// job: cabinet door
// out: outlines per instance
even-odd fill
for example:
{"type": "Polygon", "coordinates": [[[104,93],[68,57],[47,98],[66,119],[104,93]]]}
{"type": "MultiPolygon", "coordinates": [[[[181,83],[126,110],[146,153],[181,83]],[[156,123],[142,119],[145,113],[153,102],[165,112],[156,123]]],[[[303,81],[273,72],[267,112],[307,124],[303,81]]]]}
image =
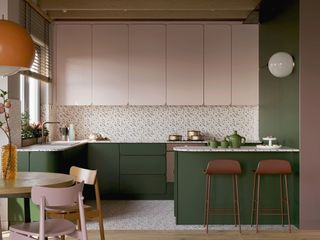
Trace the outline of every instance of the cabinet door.
{"type": "Polygon", "coordinates": [[[204,105],[231,105],[231,25],[206,25],[205,29],[204,40],[204,105]]]}
{"type": "Polygon", "coordinates": [[[232,28],[232,105],[258,105],[258,62],[259,62],[258,55],[258,25],[233,25],[232,28]]]}
{"type": "Polygon", "coordinates": [[[115,194],[119,193],[119,144],[99,144],[90,143],[88,146],[88,169],[98,169],[97,174],[99,182],[100,191],[102,198],[106,198],[106,195],[111,194],[115,194]]]}
{"type": "Polygon", "coordinates": [[[128,104],[128,25],[94,25],[93,28],[93,98],[93,104],[100,105],[124,105],[128,104]]]}
{"type": "Polygon", "coordinates": [[[203,105],[203,25],[168,25],[167,30],[167,105],[203,105]]]}
{"type": "Polygon", "coordinates": [[[91,25],[73,25],[56,25],[56,64],[57,98],[56,100],[58,105],[87,105],[91,104],[91,72],[92,56],[91,45],[91,25]]]}
{"type": "Polygon", "coordinates": [[[165,25],[131,25],[129,31],[129,105],[165,105],[165,97],[166,89],[165,85],[166,79],[166,50],[165,25]]]}

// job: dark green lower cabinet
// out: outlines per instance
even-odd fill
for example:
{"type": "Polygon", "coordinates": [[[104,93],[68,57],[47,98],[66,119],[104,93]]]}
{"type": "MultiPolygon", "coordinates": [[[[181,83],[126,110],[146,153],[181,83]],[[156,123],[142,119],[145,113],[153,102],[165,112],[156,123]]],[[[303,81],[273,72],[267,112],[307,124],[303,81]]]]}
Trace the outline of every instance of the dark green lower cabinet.
{"type": "Polygon", "coordinates": [[[125,144],[120,144],[120,192],[123,197],[135,199],[167,199],[166,167],[166,144],[140,143],[127,143],[125,144]]]}
{"type": "Polygon", "coordinates": [[[104,199],[111,197],[114,197],[119,194],[119,144],[115,144],[107,143],[108,144],[100,143],[92,143],[88,145],[88,169],[98,169],[97,174],[99,183],[101,198],[104,199]]]}
{"type": "Polygon", "coordinates": [[[165,194],[166,192],[166,180],[165,175],[120,175],[120,192],[125,195],[130,194],[165,194]]]}
{"type": "MultiPolygon", "coordinates": [[[[214,153],[200,152],[176,152],[175,165],[175,187],[174,191],[175,207],[175,213],[177,224],[203,224],[204,214],[205,184],[205,177],[202,171],[207,167],[208,161],[215,159],[235,159],[239,161],[242,169],[242,173],[239,177],[239,191],[241,219],[241,224],[250,224],[250,216],[252,195],[253,177],[253,170],[256,168],[259,161],[265,159],[284,159],[289,160],[293,168],[293,174],[290,175],[288,180],[289,188],[289,197],[291,216],[291,222],[297,226],[299,222],[299,209],[298,205],[299,199],[299,153],[291,152],[218,152],[214,153]]],[[[214,176],[212,182],[212,186],[214,190],[211,193],[211,200],[212,206],[219,208],[232,208],[232,183],[231,176],[214,176]]],[[[280,188],[279,180],[279,176],[261,176],[261,187],[260,204],[261,208],[280,208],[280,196],[279,192],[280,188]]],[[[209,220],[210,224],[233,224],[233,216],[228,216],[212,215],[209,220]]],[[[259,222],[262,224],[280,224],[281,220],[280,216],[261,216],[259,222]]]]}
{"type": "MultiPolygon", "coordinates": [[[[87,144],[85,144],[63,151],[49,151],[45,152],[41,151],[25,152],[18,152],[18,171],[46,172],[68,173],[71,166],[87,167],[87,144]]],[[[10,198],[8,202],[9,214],[9,223],[12,224],[23,222],[24,218],[24,205],[23,198],[10,198]]],[[[38,206],[34,205],[31,200],[30,203],[31,220],[35,221],[39,220],[39,211],[38,206]]]]}

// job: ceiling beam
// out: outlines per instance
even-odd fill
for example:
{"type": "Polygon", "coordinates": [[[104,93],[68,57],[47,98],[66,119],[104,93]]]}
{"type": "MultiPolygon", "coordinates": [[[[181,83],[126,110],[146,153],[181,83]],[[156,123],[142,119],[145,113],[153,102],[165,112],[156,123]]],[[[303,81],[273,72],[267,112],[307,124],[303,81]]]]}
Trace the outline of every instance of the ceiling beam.
{"type": "Polygon", "coordinates": [[[245,20],[250,11],[105,11],[69,11],[65,12],[59,11],[49,11],[48,13],[51,18],[57,20],[84,20],[89,19],[120,20],[124,20],[128,19],[133,20],[207,20],[240,21],[245,20]]]}
{"type": "Polygon", "coordinates": [[[123,10],[192,10],[245,10],[252,11],[261,0],[39,0],[39,4],[42,9],[46,11],[61,10],[108,10],[112,11],[123,10]]]}

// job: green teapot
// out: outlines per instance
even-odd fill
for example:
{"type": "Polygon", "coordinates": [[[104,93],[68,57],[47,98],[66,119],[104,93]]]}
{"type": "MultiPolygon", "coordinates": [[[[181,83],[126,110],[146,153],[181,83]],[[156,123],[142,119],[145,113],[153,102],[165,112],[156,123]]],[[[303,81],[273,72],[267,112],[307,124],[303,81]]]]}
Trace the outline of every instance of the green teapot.
{"type": "Polygon", "coordinates": [[[234,148],[240,148],[241,145],[245,144],[246,140],[245,138],[237,134],[237,131],[234,131],[234,134],[231,135],[226,137],[229,142],[231,147],[234,148]]]}
{"type": "Polygon", "coordinates": [[[219,142],[214,138],[209,140],[208,141],[208,145],[213,148],[217,148],[219,144],[219,142]]]}

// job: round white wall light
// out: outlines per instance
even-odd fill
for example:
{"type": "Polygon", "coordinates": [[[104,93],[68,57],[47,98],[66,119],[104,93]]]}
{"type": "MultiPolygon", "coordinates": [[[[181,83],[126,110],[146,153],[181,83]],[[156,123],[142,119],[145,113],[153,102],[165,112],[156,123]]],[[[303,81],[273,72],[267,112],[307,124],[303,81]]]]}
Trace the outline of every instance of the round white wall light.
{"type": "Polygon", "coordinates": [[[285,52],[277,52],[270,57],[268,64],[269,72],[270,70],[271,74],[275,76],[280,78],[285,77],[291,74],[293,70],[294,66],[294,64],[293,57],[289,54],[285,52]]]}

